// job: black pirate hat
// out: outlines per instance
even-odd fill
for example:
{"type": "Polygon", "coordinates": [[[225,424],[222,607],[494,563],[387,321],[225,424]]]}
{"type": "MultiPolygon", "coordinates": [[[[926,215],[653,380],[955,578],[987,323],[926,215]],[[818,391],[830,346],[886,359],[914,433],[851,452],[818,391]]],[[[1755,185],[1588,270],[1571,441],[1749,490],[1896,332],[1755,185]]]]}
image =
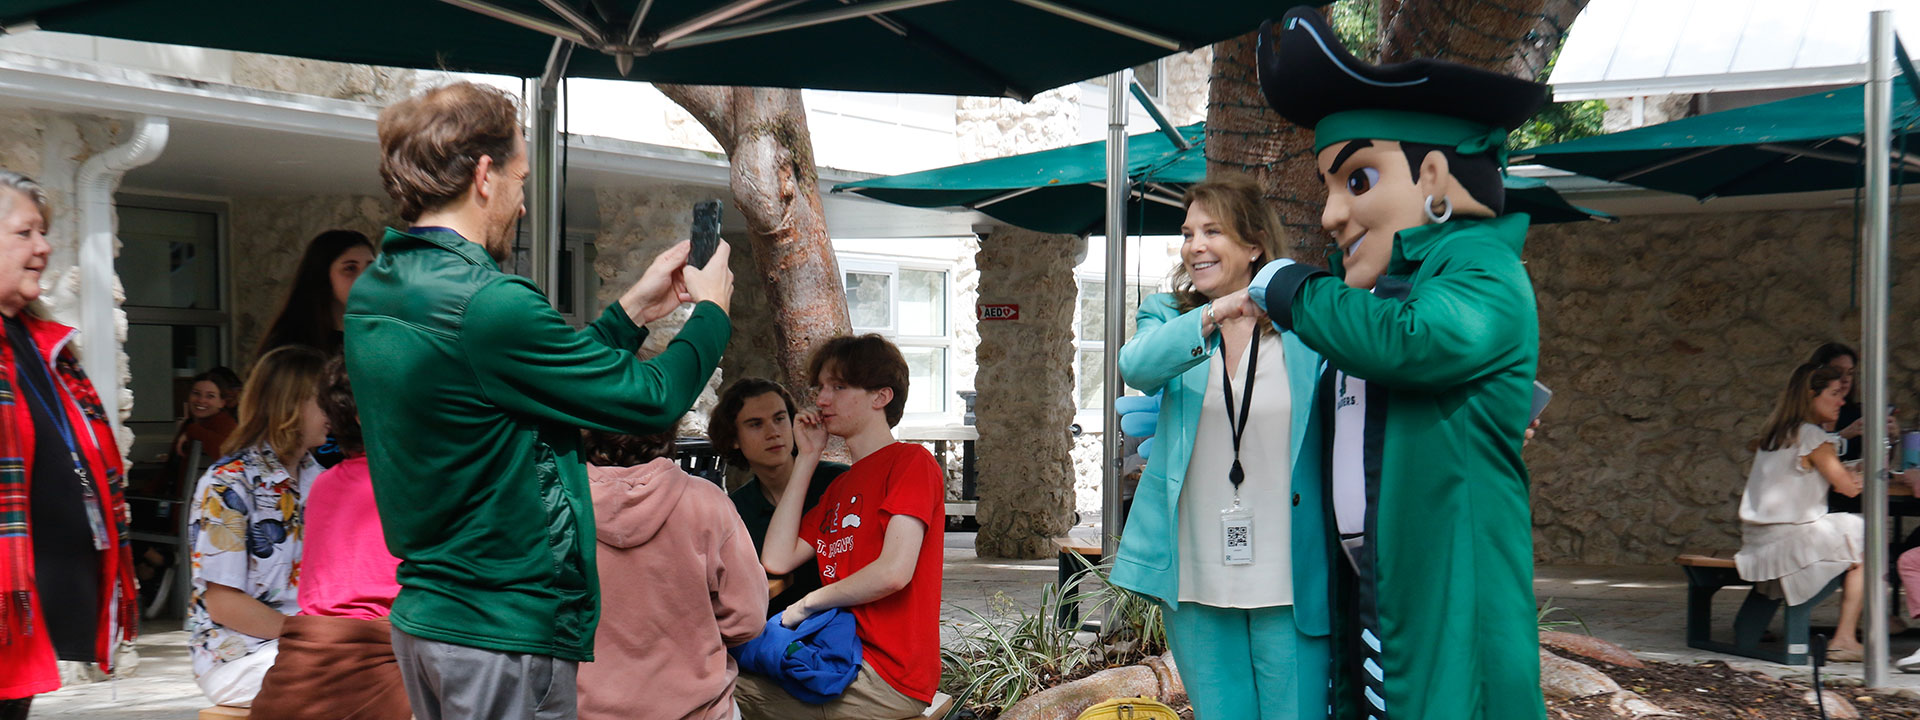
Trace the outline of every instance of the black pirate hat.
{"type": "Polygon", "coordinates": [[[1537,112],[1548,99],[1547,86],[1454,63],[1425,59],[1378,66],[1357,59],[1342,46],[1321,15],[1310,8],[1295,8],[1277,23],[1269,21],[1261,26],[1257,53],[1260,85],[1269,104],[1276,112],[1297,125],[1314,129],[1316,153],[1334,143],[1363,138],[1415,142],[1454,147],[1464,155],[1496,151],[1504,163],[1506,134],[1537,112]]]}

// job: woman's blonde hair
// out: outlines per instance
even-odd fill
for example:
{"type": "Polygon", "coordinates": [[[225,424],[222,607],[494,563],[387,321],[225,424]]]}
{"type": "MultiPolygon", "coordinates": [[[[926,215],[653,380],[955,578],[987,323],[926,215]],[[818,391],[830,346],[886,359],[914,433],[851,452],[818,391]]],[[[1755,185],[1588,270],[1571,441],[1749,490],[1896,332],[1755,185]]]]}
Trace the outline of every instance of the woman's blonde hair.
{"type": "Polygon", "coordinates": [[[239,404],[238,423],[222,450],[223,454],[231,454],[241,449],[264,443],[290,468],[298,465],[299,459],[293,456],[301,450],[303,409],[305,403],[316,398],[328,357],[316,349],[300,346],[287,346],[269,352],[256,362],[243,388],[239,404]]]}
{"type": "Polygon", "coordinates": [[[1796,368],[1770,415],[1761,434],[1751,443],[1750,448],[1757,451],[1778,450],[1794,442],[1802,426],[1813,421],[1812,399],[1842,377],[1844,372],[1837,367],[1807,363],[1796,368]]]}
{"type": "MultiPolygon", "coordinates": [[[[1257,252],[1253,262],[1255,271],[1267,262],[1284,256],[1282,240],[1285,231],[1258,184],[1249,176],[1228,174],[1190,186],[1183,199],[1183,206],[1190,209],[1196,203],[1200,203],[1231,240],[1257,252]]],[[[1184,312],[1207,303],[1209,299],[1193,287],[1191,276],[1183,263],[1175,268],[1172,286],[1180,311],[1184,312]]]]}

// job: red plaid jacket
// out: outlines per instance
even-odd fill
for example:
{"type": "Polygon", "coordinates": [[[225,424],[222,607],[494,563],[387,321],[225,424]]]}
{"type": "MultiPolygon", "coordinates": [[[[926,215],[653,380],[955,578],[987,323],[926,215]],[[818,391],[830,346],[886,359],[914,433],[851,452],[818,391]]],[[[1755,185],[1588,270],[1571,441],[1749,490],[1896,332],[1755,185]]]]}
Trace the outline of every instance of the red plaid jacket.
{"type": "MultiPolygon", "coordinates": [[[[27,697],[60,687],[55,658],[34,589],[29,503],[35,431],[27,406],[16,397],[17,365],[9,343],[0,342],[0,699],[27,697]]],[[[62,385],[61,409],[72,420],[90,476],[105,485],[99,499],[108,524],[109,551],[103,552],[99,633],[95,643],[96,659],[103,671],[111,671],[111,649],[117,640],[133,638],[137,625],[137,592],[133,577],[121,456],[96,391],[66,344],[78,333],[72,328],[28,315],[22,319],[35,341],[49,356],[37,360],[48,363],[62,385]]]]}

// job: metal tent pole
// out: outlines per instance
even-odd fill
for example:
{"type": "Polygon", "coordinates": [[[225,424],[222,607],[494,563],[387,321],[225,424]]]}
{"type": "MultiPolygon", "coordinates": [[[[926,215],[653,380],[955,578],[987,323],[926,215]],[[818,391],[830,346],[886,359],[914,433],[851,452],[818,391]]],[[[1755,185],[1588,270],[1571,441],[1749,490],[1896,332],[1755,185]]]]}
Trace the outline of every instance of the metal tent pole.
{"type": "Polygon", "coordinates": [[[1129,73],[1123,69],[1108,76],[1107,86],[1109,117],[1107,149],[1106,302],[1103,361],[1103,372],[1102,557],[1110,560],[1117,552],[1117,541],[1123,526],[1120,480],[1123,446],[1115,403],[1122,390],[1117,358],[1124,339],[1126,210],[1129,191],[1127,168],[1127,92],[1129,73]]]}
{"type": "Polygon", "coordinates": [[[1887,453],[1888,443],[1887,338],[1889,250],[1890,120],[1894,46],[1894,27],[1890,10],[1870,13],[1870,55],[1864,119],[1866,212],[1862,254],[1864,281],[1862,316],[1864,407],[1865,480],[1866,542],[1866,598],[1863,628],[1865,639],[1865,684],[1870,687],[1886,687],[1889,661],[1887,563],[1887,453]]]}
{"type": "Polygon", "coordinates": [[[560,210],[561,198],[558,113],[560,87],[574,44],[559,38],[554,44],[545,72],[538,82],[532,107],[532,138],[530,143],[531,187],[527,195],[532,234],[531,278],[548,296],[549,302],[557,307],[559,256],[562,243],[560,210]]]}

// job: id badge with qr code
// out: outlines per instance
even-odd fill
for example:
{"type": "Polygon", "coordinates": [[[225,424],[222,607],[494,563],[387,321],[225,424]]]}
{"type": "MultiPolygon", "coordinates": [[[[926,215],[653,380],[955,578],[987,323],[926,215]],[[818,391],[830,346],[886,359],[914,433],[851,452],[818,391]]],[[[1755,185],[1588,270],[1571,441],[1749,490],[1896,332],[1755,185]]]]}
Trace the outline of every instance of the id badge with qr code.
{"type": "Polygon", "coordinates": [[[1236,504],[1233,508],[1221,511],[1223,541],[1223,564],[1230,566],[1253,564],[1253,512],[1236,504]]]}

